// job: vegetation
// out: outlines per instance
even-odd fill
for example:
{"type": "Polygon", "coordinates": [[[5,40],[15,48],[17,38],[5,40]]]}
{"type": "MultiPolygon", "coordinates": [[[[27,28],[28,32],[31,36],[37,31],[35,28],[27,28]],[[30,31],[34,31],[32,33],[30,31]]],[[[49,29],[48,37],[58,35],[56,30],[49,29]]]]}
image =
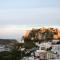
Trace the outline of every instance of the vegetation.
{"type": "Polygon", "coordinates": [[[21,56],[21,51],[18,51],[17,47],[16,49],[16,46],[10,51],[6,51],[0,52],[0,60],[20,60],[21,56]]]}

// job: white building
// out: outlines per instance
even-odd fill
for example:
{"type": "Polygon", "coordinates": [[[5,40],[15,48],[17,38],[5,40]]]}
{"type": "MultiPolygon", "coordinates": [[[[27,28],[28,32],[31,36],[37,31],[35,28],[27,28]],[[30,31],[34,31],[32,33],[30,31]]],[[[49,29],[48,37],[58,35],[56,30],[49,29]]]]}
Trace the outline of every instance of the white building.
{"type": "Polygon", "coordinates": [[[12,50],[8,47],[10,46],[5,45],[1,45],[0,43],[0,52],[5,51],[9,51],[12,50]]]}

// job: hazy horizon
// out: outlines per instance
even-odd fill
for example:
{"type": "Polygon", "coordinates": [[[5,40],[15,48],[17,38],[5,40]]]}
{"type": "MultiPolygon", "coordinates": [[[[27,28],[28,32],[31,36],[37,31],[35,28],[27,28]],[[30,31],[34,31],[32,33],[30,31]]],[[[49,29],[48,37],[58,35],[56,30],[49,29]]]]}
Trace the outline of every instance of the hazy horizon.
{"type": "Polygon", "coordinates": [[[39,26],[37,27],[42,26],[58,26],[59,28],[60,24],[60,0],[1,0],[0,3],[0,38],[15,38],[19,39],[20,37],[20,35],[21,37],[24,32],[24,30],[28,28],[28,29],[31,28],[30,25],[33,27],[36,26],[36,27],[39,26]]]}

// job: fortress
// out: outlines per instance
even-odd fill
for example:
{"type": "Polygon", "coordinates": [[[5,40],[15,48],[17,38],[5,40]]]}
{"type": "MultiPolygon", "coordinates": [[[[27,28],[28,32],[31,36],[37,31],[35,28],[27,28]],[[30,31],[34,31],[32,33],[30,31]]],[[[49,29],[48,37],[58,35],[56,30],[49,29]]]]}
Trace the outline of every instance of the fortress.
{"type": "MultiPolygon", "coordinates": [[[[25,34],[24,35],[25,38],[29,38],[30,34],[36,36],[34,37],[38,36],[37,37],[39,36],[40,39],[42,34],[45,36],[48,34],[49,39],[50,38],[52,37],[54,41],[55,40],[56,40],[60,39],[60,30],[56,28],[41,28],[37,29],[27,30],[25,34]],[[50,35],[54,35],[52,36],[50,37],[50,35]],[[44,35],[44,33],[45,33],[45,34],[44,35]]],[[[32,36],[31,35],[31,37],[32,37],[32,36]]]]}

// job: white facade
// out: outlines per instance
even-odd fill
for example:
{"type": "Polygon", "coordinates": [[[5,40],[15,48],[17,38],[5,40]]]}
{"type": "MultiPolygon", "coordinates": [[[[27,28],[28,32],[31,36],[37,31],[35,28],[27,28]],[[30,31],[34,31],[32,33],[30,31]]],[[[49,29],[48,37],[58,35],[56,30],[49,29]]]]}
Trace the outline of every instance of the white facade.
{"type": "Polygon", "coordinates": [[[0,52],[5,51],[10,51],[10,48],[8,47],[5,46],[7,45],[1,45],[0,43],[0,52]]]}

